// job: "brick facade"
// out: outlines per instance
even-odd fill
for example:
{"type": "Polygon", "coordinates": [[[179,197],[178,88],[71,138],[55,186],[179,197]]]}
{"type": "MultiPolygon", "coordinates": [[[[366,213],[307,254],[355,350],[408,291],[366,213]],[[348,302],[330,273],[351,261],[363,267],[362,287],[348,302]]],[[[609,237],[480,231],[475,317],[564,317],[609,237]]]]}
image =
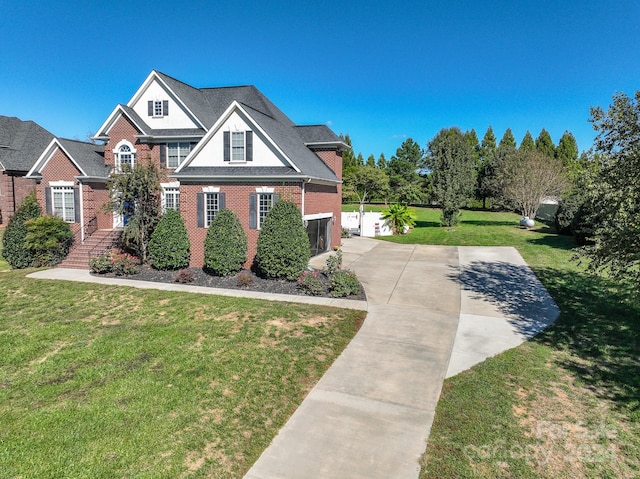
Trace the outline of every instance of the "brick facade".
{"type": "Polygon", "coordinates": [[[13,215],[20,204],[36,187],[36,181],[18,176],[7,175],[3,170],[0,176],[0,224],[7,224],[9,220],[13,215]]]}

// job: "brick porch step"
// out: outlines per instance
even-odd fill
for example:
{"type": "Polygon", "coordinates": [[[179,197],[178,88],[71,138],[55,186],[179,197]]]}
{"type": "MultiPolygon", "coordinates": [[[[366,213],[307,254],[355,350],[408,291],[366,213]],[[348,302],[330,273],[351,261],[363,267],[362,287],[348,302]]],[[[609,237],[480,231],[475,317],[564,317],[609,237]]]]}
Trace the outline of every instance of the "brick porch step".
{"type": "Polygon", "coordinates": [[[57,267],[63,268],[80,269],[89,270],[89,253],[93,256],[98,256],[111,249],[117,242],[122,232],[121,230],[116,229],[114,230],[98,230],[90,236],[86,238],[84,244],[73,245],[68,255],[57,267]]]}

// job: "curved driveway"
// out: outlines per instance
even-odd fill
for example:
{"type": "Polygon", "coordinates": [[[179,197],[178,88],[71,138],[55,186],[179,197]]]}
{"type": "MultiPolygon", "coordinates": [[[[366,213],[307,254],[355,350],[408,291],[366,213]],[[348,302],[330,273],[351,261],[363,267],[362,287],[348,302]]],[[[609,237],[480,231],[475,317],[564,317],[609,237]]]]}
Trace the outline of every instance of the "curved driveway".
{"type": "MultiPolygon", "coordinates": [[[[420,456],[424,453],[443,379],[525,340],[556,319],[558,312],[556,306],[513,247],[456,247],[417,245],[403,245],[364,238],[343,240],[343,266],[356,272],[367,293],[368,315],[360,331],[317,384],[248,473],[244,479],[360,478],[365,479],[409,479],[418,477],[420,456]]],[[[323,267],[325,256],[314,259],[314,266],[323,267]]]]}

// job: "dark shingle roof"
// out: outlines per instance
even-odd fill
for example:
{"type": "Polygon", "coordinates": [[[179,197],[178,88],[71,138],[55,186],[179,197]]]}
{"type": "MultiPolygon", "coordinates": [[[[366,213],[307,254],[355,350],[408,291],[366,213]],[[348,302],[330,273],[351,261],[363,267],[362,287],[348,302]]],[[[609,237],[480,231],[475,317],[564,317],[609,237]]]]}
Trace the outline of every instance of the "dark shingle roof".
{"type": "MultiPolygon", "coordinates": [[[[304,175],[311,177],[332,181],[339,181],[334,172],[314,153],[306,145],[306,129],[297,126],[278,108],[254,86],[244,86],[197,89],[157,71],[158,76],[172,89],[207,128],[211,128],[234,101],[238,102],[304,175]]],[[[340,139],[325,126],[312,126],[311,130],[316,138],[323,138],[323,141],[335,141],[340,139]]]]}
{"type": "Polygon", "coordinates": [[[86,176],[93,177],[104,178],[108,177],[110,168],[105,164],[104,157],[104,146],[80,141],[61,138],[57,140],[84,172],[86,176]]]}
{"type": "Polygon", "coordinates": [[[51,133],[32,121],[23,121],[15,117],[0,116],[0,163],[5,170],[26,172],[30,170],[39,157],[54,137],[51,133]]]}
{"type": "Polygon", "coordinates": [[[295,128],[303,139],[305,143],[328,143],[332,142],[336,143],[342,141],[341,138],[325,125],[300,125],[295,128]]]}

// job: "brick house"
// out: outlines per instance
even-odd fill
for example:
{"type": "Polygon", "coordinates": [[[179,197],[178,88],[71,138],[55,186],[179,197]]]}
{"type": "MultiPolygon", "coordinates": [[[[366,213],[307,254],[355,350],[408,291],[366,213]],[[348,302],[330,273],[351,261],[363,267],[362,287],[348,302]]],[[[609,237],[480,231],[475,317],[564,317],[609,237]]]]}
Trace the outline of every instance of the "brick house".
{"type": "Polygon", "coordinates": [[[46,147],[54,137],[51,133],[32,121],[24,121],[14,117],[0,116],[0,224],[7,224],[9,220],[22,200],[34,189],[36,182],[32,179],[25,178],[28,172],[46,147]]]}
{"type": "Polygon", "coordinates": [[[253,261],[260,226],[269,210],[279,198],[293,201],[301,211],[312,246],[312,254],[318,254],[340,244],[341,226],[342,150],[349,147],[325,125],[300,126],[295,124],[260,92],[253,86],[210,88],[196,88],[153,70],[127,104],[118,104],[93,138],[105,142],[100,146],[66,140],[53,140],[30,171],[28,177],[38,181],[37,197],[47,211],[63,215],[83,242],[95,231],[123,227],[123,218],[99,209],[108,199],[106,185],[109,174],[124,165],[150,161],[158,165],[162,173],[162,207],[178,209],[186,223],[191,245],[191,266],[202,266],[204,259],[203,247],[208,225],[219,209],[228,208],[237,214],[248,237],[248,266],[253,261]]]}

